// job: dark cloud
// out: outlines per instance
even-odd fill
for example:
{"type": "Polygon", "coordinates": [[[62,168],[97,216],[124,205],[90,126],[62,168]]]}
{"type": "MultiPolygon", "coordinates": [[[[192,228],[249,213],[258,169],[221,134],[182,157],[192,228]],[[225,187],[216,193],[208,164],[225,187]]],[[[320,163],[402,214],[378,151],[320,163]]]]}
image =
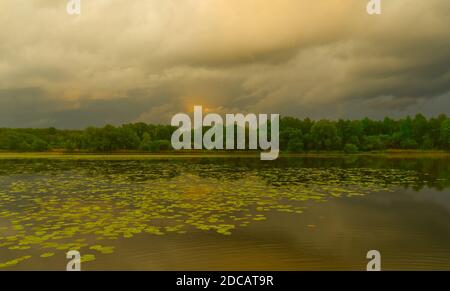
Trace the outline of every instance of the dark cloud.
{"type": "Polygon", "coordinates": [[[37,0],[23,1],[4,0],[0,5],[0,126],[37,126],[78,127],[139,121],[168,123],[172,114],[190,110],[197,104],[219,112],[264,112],[315,118],[358,118],[366,116],[381,118],[388,114],[395,117],[421,112],[430,115],[449,113],[450,71],[450,2],[446,0],[431,0],[412,3],[407,0],[383,1],[383,15],[370,16],[365,13],[366,1],[356,0],[341,1],[285,0],[214,0],[208,1],[188,0],[110,1],[106,0],[84,1],[81,16],[70,16],[65,13],[64,1],[37,0]]]}

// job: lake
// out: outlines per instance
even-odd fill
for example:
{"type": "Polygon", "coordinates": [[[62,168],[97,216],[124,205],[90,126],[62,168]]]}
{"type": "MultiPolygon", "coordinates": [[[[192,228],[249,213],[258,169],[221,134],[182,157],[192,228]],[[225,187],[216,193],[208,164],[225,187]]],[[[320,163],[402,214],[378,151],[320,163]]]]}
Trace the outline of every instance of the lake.
{"type": "Polygon", "coordinates": [[[6,156],[0,157],[0,270],[65,270],[68,261],[65,254],[70,250],[79,250],[82,256],[82,270],[366,270],[368,250],[380,250],[383,270],[450,270],[450,157],[333,156],[302,156],[282,157],[275,161],[260,161],[258,157],[230,156],[226,157],[66,156],[6,156]]]}

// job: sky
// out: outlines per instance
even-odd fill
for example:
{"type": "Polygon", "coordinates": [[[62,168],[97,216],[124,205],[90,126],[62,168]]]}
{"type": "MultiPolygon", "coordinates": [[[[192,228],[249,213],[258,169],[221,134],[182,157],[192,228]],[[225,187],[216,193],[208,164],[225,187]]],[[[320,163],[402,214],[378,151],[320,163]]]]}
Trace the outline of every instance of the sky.
{"type": "Polygon", "coordinates": [[[69,15],[66,11],[67,0],[0,0],[0,127],[37,127],[78,128],[136,122],[169,124],[172,116],[180,112],[192,112],[194,105],[201,105],[210,113],[276,113],[302,118],[320,119],[401,117],[421,113],[427,116],[436,116],[441,113],[450,114],[450,0],[382,0],[382,15],[368,15],[366,11],[367,0],[81,0],[81,15],[69,15]]]}

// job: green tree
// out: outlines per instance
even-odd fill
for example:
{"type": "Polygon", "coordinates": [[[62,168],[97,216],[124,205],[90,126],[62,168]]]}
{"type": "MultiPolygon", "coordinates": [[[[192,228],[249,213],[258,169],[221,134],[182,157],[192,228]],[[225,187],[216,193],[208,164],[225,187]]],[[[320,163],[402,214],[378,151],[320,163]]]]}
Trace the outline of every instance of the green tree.
{"type": "Polygon", "coordinates": [[[300,129],[296,130],[293,130],[290,132],[289,139],[287,146],[287,150],[291,152],[299,152],[303,150],[304,149],[304,145],[302,137],[302,134],[300,129]]]}
{"type": "Polygon", "coordinates": [[[147,132],[146,131],[143,135],[143,137],[139,147],[140,150],[145,151],[151,151],[152,149],[152,141],[149,133],[147,132]]]}
{"type": "Polygon", "coordinates": [[[348,154],[354,153],[358,152],[358,147],[356,145],[347,143],[344,147],[344,152],[348,154]]]}
{"type": "Polygon", "coordinates": [[[362,139],[363,133],[363,129],[361,121],[357,121],[343,120],[342,119],[337,122],[338,135],[340,136],[342,145],[346,145],[348,143],[358,146],[360,145],[360,140],[362,139]]]}
{"type": "Polygon", "coordinates": [[[150,151],[155,152],[166,150],[167,150],[171,149],[171,145],[169,141],[165,140],[159,140],[151,142],[150,151]]]}
{"type": "MultiPolygon", "coordinates": [[[[362,120],[345,120],[331,121],[327,120],[313,121],[308,118],[303,120],[291,117],[282,117],[280,124],[280,149],[290,151],[327,150],[339,150],[350,151],[353,145],[359,150],[406,149],[450,149],[449,140],[449,119],[443,114],[437,117],[429,119],[418,113],[414,118],[408,117],[398,120],[387,118],[381,121],[366,118],[362,120]]],[[[101,128],[89,127],[83,130],[59,130],[55,128],[37,129],[28,128],[24,129],[16,129],[0,128],[0,150],[9,151],[44,151],[50,149],[57,149],[108,152],[118,150],[136,150],[157,151],[170,149],[170,139],[175,128],[171,126],[146,124],[142,123],[126,124],[118,127],[107,125],[101,128]]]]}
{"type": "Polygon", "coordinates": [[[34,138],[30,146],[30,150],[36,152],[42,152],[48,150],[48,144],[43,140],[39,138],[34,138]]]}
{"type": "Polygon", "coordinates": [[[18,145],[17,150],[20,151],[24,152],[31,151],[31,147],[29,143],[26,141],[25,140],[21,141],[18,145]]]}
{"type": "Polygon", "coordinates": [[[380,136],[368,136],[364,138],[364,149],[369,151],[376,150],[380,150],[384,149],[384,145],[382,140],[380,136]]]}
{"type": "Polygon", "coordinates": [[[118,133],[119,137],[118,138],[118,145],[120,149],[131,150],[135,150],[139,148],[141,141],[137,133],[134,131],[132,127],[127,126],[123,126],[119,128],[118,133]]]}
{"type": "Polygon", "coordinates": [[[320,120],[312,126],[311,131],[313,142],[317,150],[331,150],[336,149],[339,142],[336,126],[331,122],[327,120],[320,120]]]}
{"type": "Polygon", "coordinates": [[[450,118],[447,118],[441,125],[441,129],[440,134],[441,138],[440,138],[444,149],[450,149],[450,118]]]}

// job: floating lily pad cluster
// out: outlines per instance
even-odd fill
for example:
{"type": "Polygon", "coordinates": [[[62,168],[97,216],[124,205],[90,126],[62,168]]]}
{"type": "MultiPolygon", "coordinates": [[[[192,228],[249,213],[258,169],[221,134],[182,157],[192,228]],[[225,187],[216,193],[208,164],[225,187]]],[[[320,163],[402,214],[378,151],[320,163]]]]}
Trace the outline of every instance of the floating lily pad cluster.
{"type": "Polygon", "coordinates": [[[275,167],[266,167],[259,169],[240,167],[231,167],[218,163],[189,163],[165,161],[98,161],[55,164],[39,161],[38,171],[35,164],[21,163],[8,174],[3,172],[0,176],[0,249],[1,253],[14,252],[14,258],[0,263],[0,267],[9,267],[31,258],[30,250],[40,250],[40,258],[52,258],[56,252],[83,249],[83,261],[95,261],[95,254],[109,254],[114,252],[114,247],[107,245],[116,239],[130,238],[138,234],[156,235],[179,234],[195,231],[208,231],[229,236],[238,228],[266,220],[266,212],[275,211],[300,214],[304,209],[306,201],[324,201],[333,197],[363,195],[376,191],[389,191],[405,181],[412,183],[417,179],[413,171],[366,169],[275,167]]]}

